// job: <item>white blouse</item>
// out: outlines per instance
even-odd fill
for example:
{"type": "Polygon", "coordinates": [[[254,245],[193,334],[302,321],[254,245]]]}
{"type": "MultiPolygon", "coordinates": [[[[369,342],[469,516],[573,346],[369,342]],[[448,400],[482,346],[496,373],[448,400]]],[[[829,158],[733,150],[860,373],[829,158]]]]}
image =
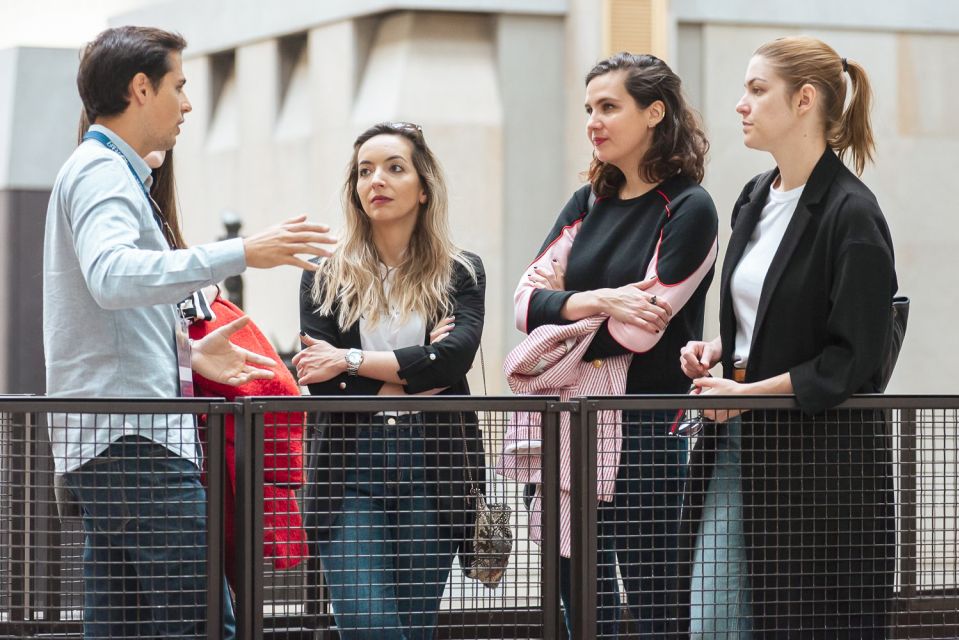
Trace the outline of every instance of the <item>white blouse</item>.
{"type": "Polygon", "coordinates": [[[760,297],[767,272],[783,238],[805,186],[803,185],[788,191],[781,191],[772,186],[759,220],[740,261],[732,275],[730,284],[733,306],[737,324],[733,361],[736,368],[745,368],[748,361],[760,297]]]}
{"type": "MultiPolygon", "coordinates": [[[[399,310],[391,305],[388,316],[380,319],[373,327],[361,317],[359,328],[361,341],[361,346],[364,351],[391,351],[405,347],[425,345],[426,321],[420,314],[412,313],[408,315],[405,322],[401,322],[401,314],[399,310]]],[[[384,289],[388,299],[395,279],[396,268],[389,268],[380,263],[380,271],[384,289]]]]}

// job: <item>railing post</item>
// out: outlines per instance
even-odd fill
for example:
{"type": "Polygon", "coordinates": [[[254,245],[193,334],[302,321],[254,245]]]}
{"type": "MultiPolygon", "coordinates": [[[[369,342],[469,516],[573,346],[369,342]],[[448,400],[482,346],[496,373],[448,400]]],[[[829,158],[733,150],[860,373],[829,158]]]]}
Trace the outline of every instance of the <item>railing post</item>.
{"type": "Polygon", "coordinates": [[[541,590],[543,606],[543,639],[560,638],[565,634],[560,607],[560,450],[560,414],[559,403],[550,401],[542,415],[542,455],[541,459],[542,475],[542,557],[541,590]]]}
{"type": "Polygon", "coordinates": [[[10,485],[20,496],[11,496],[9,551],[10,603],[9,620],[16,624],[25,623],[28,619],[28,612],[31,606],[29,594],[31,580],[29,575],[30,555],[28,550],[31,494],[29,463],[29,449],[25,415],[21,413],[13,413],[10,417],[10,485]]]}
{"type": "Polygon", "coordinates": [[[236,611],[238,640],[260,640],[263,635],[263,415],[251,398],[242,398],[241,417],[237,419],[236,442],[236,463],[237,485],[236,508],[236,564],[238,581],[236,611]]]}
{"type": "Polygon", "coordinates": [[[222,413],[211,412],[207,414],[206,428],[207,448],[206,466],[207,470],[207,637],[211,640],[222,640],[224,631],[224,546],[225,462],[225,440],[224,417],[222,413]]]}
{"type": "Polygon", "coordinates": [[[36,459],[34,466],[42,471],[38,476],[38,495],[37,506],[43,512],[38,515],[38,523],[36,530],[44,533],[44,539],[38,542],[42,555],[38,556],[38,563],[36,574],[44,578],[42,619],[46,621],[62,622],[62,582],[61,578],[62,560],[62,527],[55,491],[55,466],[47,433],[46,414],[31,411],[28,418],[32,428],[36,459]]]}
{"type": "Polygon", "coordinates": [[[901,494],[900,511],[901,552],[900,565],[901,594],[907,600],[917,597],[917,514],[916,409],[900,409],[900,490],[901,494]]]}
{"type": "Polygon", "coordinates": [[[579,411],[571,412],[570,419],[571,548],[572,553],[571,566],[572,637],[576,640],[585,640],[595,637],[597,626],[597,426],[596,403],[585,398],[579,400],[579,411]]]}

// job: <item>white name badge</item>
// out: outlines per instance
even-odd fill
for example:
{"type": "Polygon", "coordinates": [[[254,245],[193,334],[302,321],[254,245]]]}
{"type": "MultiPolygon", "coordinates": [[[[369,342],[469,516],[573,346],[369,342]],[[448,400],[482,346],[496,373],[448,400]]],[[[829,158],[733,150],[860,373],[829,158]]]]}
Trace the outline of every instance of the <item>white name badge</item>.
{"type": "Polygon", "coordinates": [[[178,313],[178,319],[176,333],[176,342],[179,377],[180,397],[195,397],[194,388],[192,366],[191,346],[188,329],[189,325],[184,317],[178,313]]]}

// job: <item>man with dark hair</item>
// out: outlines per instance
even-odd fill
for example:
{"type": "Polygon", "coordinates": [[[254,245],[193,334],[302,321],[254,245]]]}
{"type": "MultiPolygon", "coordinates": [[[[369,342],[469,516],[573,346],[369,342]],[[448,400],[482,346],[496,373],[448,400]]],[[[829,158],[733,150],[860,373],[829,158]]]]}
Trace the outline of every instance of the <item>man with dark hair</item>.
{"type": "MultiPolygon", "coordinates": [[[[232,345],[228,338],[247,321],[243,317],[191,345],[178,302],[204,287],[252,267],[269,268],[285,263],[315,269],[298,254],[329,256],[329,228],[296,217],[256,235],[176,250],[171,247],[164,217],[149,197],[150,170],[142,158],[151,151],[172,149],[190,105],[184,90],[181,52],[187,43],[181,36],[158,29],[125,27],[106,30],[85,48],[78,75],[78,89],[92,127],[58,174],[49,202],[44,245],[44,337],[48,394],[63,397],[172,398],[192,393],[192,369],[209,379],[236,385],[274,375],[256,365],[269,366],[272,361],[232,345]]],[[[88,638],[206,638],[206,496],[200,481],[196,426],[192,415],[51,414],[50,437],[58,477],[81,507],[85,532],[84,569],[84,635],[88,638]]],[[[232,606],[226,609],[227,637],[233,637],[232,606]]]]}

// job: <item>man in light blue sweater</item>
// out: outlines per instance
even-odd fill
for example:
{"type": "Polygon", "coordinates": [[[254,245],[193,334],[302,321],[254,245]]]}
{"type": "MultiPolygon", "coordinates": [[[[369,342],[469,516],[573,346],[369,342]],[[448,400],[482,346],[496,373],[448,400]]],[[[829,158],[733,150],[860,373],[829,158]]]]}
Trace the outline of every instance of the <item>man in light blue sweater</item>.
{"type": "MultiPolygon", "coordinates": [[[[184,91],[181,51],[187,44],[179,35],[151,28],[124,27],[105,30],[85,49],[78,74],[78,89],[92,128],[64,165],[55,182],[48,207],[44,245],[43,322],[48,394],[53,396],[87,398],[106,397],[175,398],[188,392],[192,369],[211,379],[237,384],[273,374],[257,367],[273,362],[232,345],[228,337],[245,322],[245,318],[190,346],[177,303],[201,288],[251,268],[269,268],[283,264],[314,268],[297,254],[326,256],[333,241],[328,228],[296,217],[254,236],[181,249],[171,247],[166,219],[150,197],[151,171],[142,158],[151,151],[172,149],[190,104],[184,91]]],[[[81,507],[86,536],[84,558],[84,634],[86,638],[147,637],[206,638],[205,495],[200,479],[196,426],[192,415],[95,415],[57,414],[50,416],[50,437],[57,473],[81,507]]],[[[232,607],[226,611],[227,637],[232,634],[232,607]]]]}

